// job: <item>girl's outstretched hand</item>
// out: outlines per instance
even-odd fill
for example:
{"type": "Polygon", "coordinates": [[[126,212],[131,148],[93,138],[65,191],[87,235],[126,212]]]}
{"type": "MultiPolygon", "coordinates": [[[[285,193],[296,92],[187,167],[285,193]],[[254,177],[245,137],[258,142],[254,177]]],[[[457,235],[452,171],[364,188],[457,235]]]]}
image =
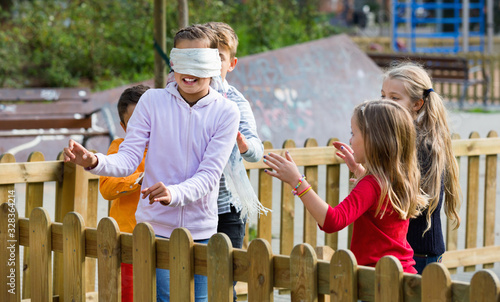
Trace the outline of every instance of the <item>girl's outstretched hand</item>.
{"type": "Polygon", "coordinates": [[[270,153],[264,156],[264,163],[269,166],[273,170],[265,170],[266,173],[281,180],[282,181],[287,183],[293,187],[301,177],[301,173],[300,173],[289,152],[287,150],[284,157],[274,153],[270,153]]]}
{"type": "Polygon", "coordinates": [[[360,164],[356,162],[355,161],[353,153],[355,153],[354,152],[349,145],[345,144],[346,143],[335,141],[337,142],[333,142],[333,146],[340,152],[336,152],[337,156],[338,156],[344,160],[348,167],[351,172],[358,178],[364,174],[365,170],[365,168],[360,164]]]}
{"type": "Polygon", "coordinates": [[[97,157],[91,152],[90,152],[80,144],[71,139],[69,141],[68,147],[64,148],[63,152],[64,158],[64,162],[71,162],[84,167],[84,168],[93,167],[97,164],[97,157]]]}

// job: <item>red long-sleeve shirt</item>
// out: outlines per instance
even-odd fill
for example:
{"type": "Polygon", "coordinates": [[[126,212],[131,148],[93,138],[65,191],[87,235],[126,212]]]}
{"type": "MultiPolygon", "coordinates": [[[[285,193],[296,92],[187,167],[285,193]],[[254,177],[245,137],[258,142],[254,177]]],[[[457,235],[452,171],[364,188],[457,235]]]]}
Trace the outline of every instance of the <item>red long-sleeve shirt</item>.
{"type": "Polygon", "coordinates": [[[379,197],[381,193],[378,183],[372,175],[368,175],[359,181],[359,182],[349,195],[337,206],[333,208],[329,207],[323,228],[320,228],[328,233],[337,232],[354,222],[354,226],[351,243],[351,250],[355,256],[359,265],[370,266],[374,267],[379,259],[387,255],[392,255],[399,259],[402,265],[404,272],[413,273],[417,272],[414,268],[413,251],[406,238],[409,224],[409,219],[405,220],[400,219],[398,214],[392,210],[390,203],[387,207],[383,205],[379,214],[375,218],[375,213],[377,208],[379,197]],[[385,207],[386,212],[381,219],[380,217],[385,207]]]}

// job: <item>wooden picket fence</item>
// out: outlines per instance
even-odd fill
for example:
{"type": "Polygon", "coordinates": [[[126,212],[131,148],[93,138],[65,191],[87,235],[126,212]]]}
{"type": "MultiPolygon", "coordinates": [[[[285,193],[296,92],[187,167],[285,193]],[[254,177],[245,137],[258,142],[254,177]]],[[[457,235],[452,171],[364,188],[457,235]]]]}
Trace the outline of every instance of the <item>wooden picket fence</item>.
{"type": "MultiPolygon", "coordinates": [[[[492,130],[486,138],[480,138],[477,133],[472,133],[468,139],[455,138],[453,142],[454,153],[460,161],[467,161],[467,178],[466,193],[463,197],[463,206],[467,207],[466,217],[459,230],[453,230],[449,221],[446,228],[447,232],[446,240],[447,250],[443,258],[443,265],[452,273],[459,267],[464,267],[465,271],[475,271],[477,264],[490,269],[493,264],[500,261],[500,246],[495,246],[495,219],[497,182],[497,156],[500,152],[500,137],[492,130]],[[459,232],[465,232],[465,246],[458,245],[459,232]],[[482,238],[477,234],[482,227],[482,238]],[[484,188],[478,185],[484,180],[484,188]],[[480,206],[484,209],[483,213],[479,213],[480,206]],[[480,194],[485,199],[479,200],[480,194]]],[[[0,157],[0,203],[7,203],[15,184],[26,183],[26,197],[25,214],[27,219],[33,209],[44,206],[43,201],[44,182],[55,182],[55,200],[47,201],[55,204],[55,230],[68,212],[76,212],[80,214],[89,228],[97,228],[98,177],[70,163],[63,163],[60,159],[55,161],[45,161],[42,154],[34,152],[27,162],[16,163],[13,156],[5,154],[0,157]]],[[[279,237],[279,255],[290,255],[296,246],[294,240],[294,228],[302,219],[297,219],[297,213],[303,211],[303,241],[313,247],[318,245],[317,225],[307,211],[295,208],[295,198],[289,193],[291,189],[287,184],[280,184],[282,193],[278,196],[273,195],[273,181],[263,170],[268,167],[261,162],[245,164],[247,169],[256,171],[258,179],[258,196],[262,203],[270,209],[273,204],[280,204],[280,213],[272,212],[260,217],[257,222],[257,237],[272,243],[273,234],[279,237]],[[280,215],[280,230],[273,229],[273,215],[280,215]]],[[[335,206],[341,201],[341,185],[349,185],[348,179],[341,179],[341,170],[346,168],[342,160],[336,156],[330,140],[326,147],[319,147],[315,139],[308,139],[303,148],[297,148],[293,140],[287,140],[281,149],[274,149],[270,143],[265,143],[266,152],[275,152],[283,154],[284,150],[289,150],[297,164],[303,168],[308,180],[318,192],[318,183],[324,183],[324,198],[330,205],[335,206]],[[322,165],[327,172],[321,175],[317,172],[322,165]]],[[[25,243],[23,270],[23,299],[34,298],[31,287],[33,273],[30,254],[34,252],[25,243]]],[[[63,255],[55,252],[54,260],[52,291],[54,296],[61,296],[64,291],[63,255]]],[[[95,292],[96,253],[94,249],[90,254],[95,256],[85,261],[86,270],[85,287],[87,292],[95,292]]],[[[338,251],[340,246],[350,246],[339,238],[338,233],[324,235],[324,244],[338,251]]],[[[126,263],[132,263],[132,254],[129,250],[121,259],[126,263]]],[[[125,241],[131,246],[132,239],[122,234],[122,245],[125,241]]],[[[235,280],[244,281],[242,274],[235,270],[235,280]]],[[[85,236],[91,242],[96,239],[88,234],[94,234],[90,230],[85,236]]],[[[274,287],[288,287],[279,282],[274,283],[274,287]]],[[[25,218],[20,218],[20,224],[25,223],[25,218]]],[[[4,251],[0,251],[0,257],[4,257],[4,251]]],[[[87,255],[92,248],[86,247],[87,255]]]]}
{"type": "Polygon", "coordinates": [[[470,283],[451,281],[450,273],[442,263],[430,264],[424,271],[422,276],[403,273],[401,263],[393,256],[387,256],[381,259],[374,268],[358,266],[354,255],[348,250],[338,250],[329,261],[318,260],[314,249],[308,244],[295,245],[289,256],[273,255],[270,244],[262,239],[253,240],[247,250],[233,249],[229,238],[224,234],[217,234],[211,237],[207,245],[195,244],[189,232],[183,228],[175,229],[170,239],[157,239],[151,226],[146,223],[139,223],[132,234],[121,233],[113,218],[105,218],[100,221],[97,229],[86,227],[82,216],[74,211],[66,214],[62,223],[52,222],[46,210],[42,208],[34,208],[29,218],[18,218],[14,207],[5,202],[0,207],[0,241],[11,242],[17,247],[6,253],[0,253],[0,266],[2,273],[0,287],[1,302],[20,301],[19,245],[29,246],[32,254],[29,261],[32,272],[30,284],[33,293],[31,301],[93,301],[121,301],[120,263],[131,263],[134,267],[134,301],[156,301],[156,268],[171,269],[171,301],[194,301],[194,274],[208,275],[208,301],[233,301],[232,285],[234,280],[248,283],[248,301],[273,301],[273,288],[289,288],[292,301],[378,301],[500,301],[500,281],[496,275],[487,270],[482,270],[475,273],[470,283]],[[57,297],[53,297],[52,284],[52,253],[62,254],[64,271],[63,290],[57,297]],[[86,257],[97,258],[98,266],[98,293],[86,294],[86,257]]]}

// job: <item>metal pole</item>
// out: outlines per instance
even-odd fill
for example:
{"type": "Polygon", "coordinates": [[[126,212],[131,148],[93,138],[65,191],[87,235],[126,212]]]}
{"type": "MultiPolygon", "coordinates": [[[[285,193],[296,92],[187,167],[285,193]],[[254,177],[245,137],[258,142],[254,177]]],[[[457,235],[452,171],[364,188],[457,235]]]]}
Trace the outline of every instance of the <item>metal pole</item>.
{"type": "Polygon", "coordinates": [[[178,7],[179,15],[178,22],[179,28],[183,28],[188,26],[189,22],[189,18],[188,13],[189,12],[188,7],[188,0],[178,0],[178,7]]]}
{"type": "Polygon", "coordinates": [[[469,16],[470,11],[469,4],[469,0],[463,0],[462,17],[463,22],[462,23],[463,27],[462,28],[463,34],[462,32],[463,52],[468,54],[469,50],[469,20],[470,14],[469,16]]]}
{"type": "MultiPolygon", "coordinates": [[[[166,0],[154,0],[154,39],[161,49],[166,53],[166,0]]],[[[154,69],[154,82],[155,88],[164,88],[166,85],[166,63],[157,51],[155,50],[154,60],[155,64],[154,69]]]]}
{"type": "Polygon", "coordinates": [[[494,25],[494,17],[493,0],[487,0],[487,26],[488,46],[488,52],[489,54],[493,54],[493,45],[494,25]]]}

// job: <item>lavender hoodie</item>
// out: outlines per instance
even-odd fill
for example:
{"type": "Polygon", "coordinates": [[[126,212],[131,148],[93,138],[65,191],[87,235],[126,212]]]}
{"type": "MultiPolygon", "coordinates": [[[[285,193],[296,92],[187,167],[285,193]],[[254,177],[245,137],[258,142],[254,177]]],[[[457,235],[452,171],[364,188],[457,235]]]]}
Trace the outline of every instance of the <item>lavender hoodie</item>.
{"type": "Polygon", "coordinates": [[[127,176],[134,172],[142,159],[145,148],[149,146],[145,163],[145,174],[141,188],[147,188],[160,181],[166,185],[171,193],[172,199],[170,206],[164,206],[157,202],[149,206],[149,198],[139,200],[136,215],[137,223],[147,222],[152,225],[156,234],[169,238],[173,230],[178,227],[186,227],[191,233],[194,240],[207,239],[217,232],[217,202],[220,178],[224,167],[227,162],[235,142],[239,121],[239,112],[236,104],[228,100],[211,88],[208,94],[191,107],[186,103],[177,90],[177,83],[173,82],[163,89],[150,89],[145,92],[138,103],[128,124],[126,137],[117,154],[110,155],[96,154],[100,163],[90,172],[100,175],[119,177],[127,176]]]}

